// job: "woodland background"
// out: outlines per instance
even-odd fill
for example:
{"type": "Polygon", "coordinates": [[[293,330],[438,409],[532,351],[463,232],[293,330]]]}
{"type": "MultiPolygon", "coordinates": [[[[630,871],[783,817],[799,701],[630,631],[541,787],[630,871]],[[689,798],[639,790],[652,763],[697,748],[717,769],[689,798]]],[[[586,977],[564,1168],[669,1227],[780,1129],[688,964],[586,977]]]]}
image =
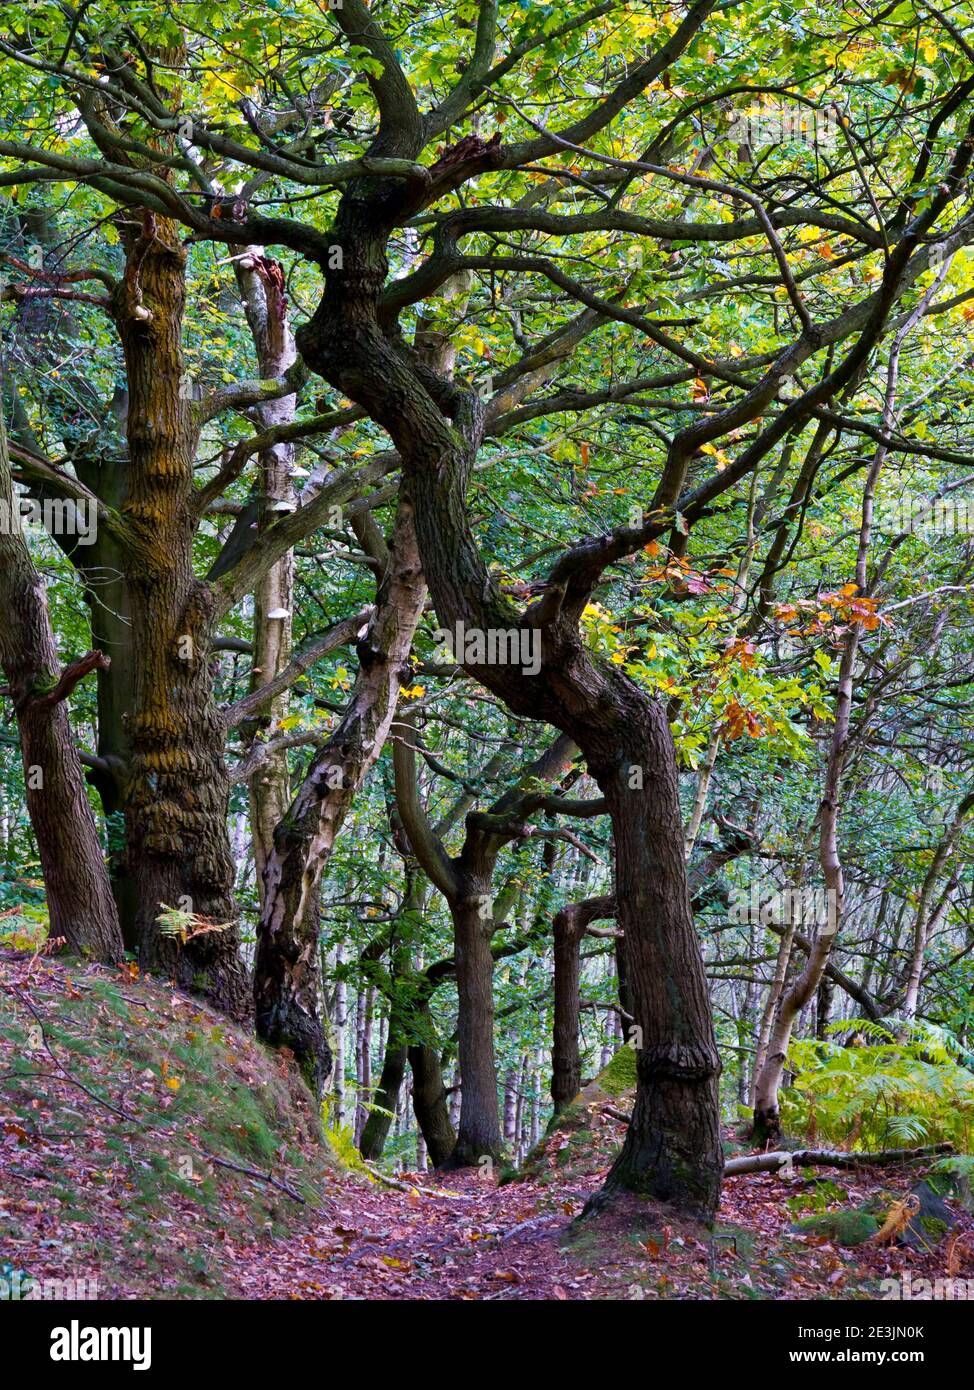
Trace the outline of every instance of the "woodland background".
{"type": "MultiPolygon", "coordinates": [[[[0,19],[0,297],[4,424],[0,445],[0,914],[14,1055],[40,1021],[60,1027],[62,956],[95,981],[99,961],[126,990],[168,984],[296,1064],[337,1154],[393,1171],[543,1169],[545,1129],[594,1077],[605,1141],[578,1190],[638,1193],[690,1217],[715,1215],[726,1151],[953,1149],[937,1169],[963,1195],[972,1167],[972,615],[974,415],[974,25],[969,4],[614,0],[558,6],[497,0],[127,4],[7,3],[0,19]],[[52,973],[34,999],[27,960],[52,973]]],[[[169,1054],[149,1065],[173,1102],[187,1073],[169,1054]]],[[[11,1091],[8,1139],[23,1141],[22,1080],[11,1091]]],[[[796,1208],[830,1211],[852,1199],[837,1189],[796,1208]]]]}

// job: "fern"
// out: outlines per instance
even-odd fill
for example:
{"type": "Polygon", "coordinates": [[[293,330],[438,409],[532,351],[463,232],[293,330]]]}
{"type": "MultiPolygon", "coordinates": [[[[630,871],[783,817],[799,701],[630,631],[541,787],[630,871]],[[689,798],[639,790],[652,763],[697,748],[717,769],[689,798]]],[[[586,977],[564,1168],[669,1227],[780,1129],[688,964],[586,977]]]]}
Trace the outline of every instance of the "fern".
{"type": "Polygon", "coordinates": [[[157,918],[161,935],[177,940],[181,946],[200,936],[216,932],[228,931],[233,923],[218,923],[205,916],[162,904],[162,909],[157,918]]]}
{"type": "Polygon", "coordinates": [[[926,1024],[911,1024],[908,1030],[895,1020],[853,1020],[830,1025],[829,1034],[866,1039],[864,1045],[844,1046],[832,1041],[801,1040],[791,1045],[790,1062],[796,1073],[793,1084],[782,1095],[782,1115],[786,1127],[797,1133],[814,1130],[819,1140],[866,1149],[950,1141],[960,1150],[969,1149],[974,1115],[974,1075],[956,1059],[964,1054],[957,1040],[946,1030],[926,1024]]]}
{"type": "Polygon", "coordinates": [[[324,1131],[325,1137],[333,1151],[337,1160],[343,1167],[372,1176],[355,1143],[353,1128],[350,1124],[327,1126],[324,1131]]]}

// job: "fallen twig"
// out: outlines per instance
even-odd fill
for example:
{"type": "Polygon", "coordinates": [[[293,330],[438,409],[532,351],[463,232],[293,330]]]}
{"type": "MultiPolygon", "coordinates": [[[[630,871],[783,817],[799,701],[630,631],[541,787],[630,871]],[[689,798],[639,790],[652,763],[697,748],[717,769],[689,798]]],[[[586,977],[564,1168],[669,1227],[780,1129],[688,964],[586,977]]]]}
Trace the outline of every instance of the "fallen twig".
{"type": "Polygon", "coordinates": [[[415,1184],[392,1178],[382,1173],[370,1163],[363,1159],[363,1163],[370,1175],[383,1185],[408,1193],[416,1193],[429,1197],[444,1197],[452,1200],[469,1201],[473,1199],[467,1194],[451,1192],[445,1189],[428,1189],[415,1184]]]}
{"type": "Polygon", "coordinates": [[[610,1106],[601,1106],[601,1113],[605,1114],[614,1119],[620,1122],[628,1125],[631,1119],[631,1115],[617,1110],[610,1106]]]}
{"type": "Polygon", "coordinates": [[[855,1168],[865,1165],[889,1165],[954,1152],[954,1146],[948,1142],[911,1149],[894,1149],[872,1152],[852,1152],[833,1150],[803,1150],[789,1151],[781,1150],[729,1159],[724,1165],[724,1177],[757,1172],[813,1166],[829,1166],[841,1168],[855,1168]]]}

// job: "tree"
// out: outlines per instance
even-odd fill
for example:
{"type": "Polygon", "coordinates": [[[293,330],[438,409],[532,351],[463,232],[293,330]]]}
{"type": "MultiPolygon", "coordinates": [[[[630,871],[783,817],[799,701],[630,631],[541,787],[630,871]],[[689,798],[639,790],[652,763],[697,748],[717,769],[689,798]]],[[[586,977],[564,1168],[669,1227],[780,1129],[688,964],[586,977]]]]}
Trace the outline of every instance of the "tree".
{"type": "MultiPolygon", "coordinates": [[[[793,555],[810,513],[825,495],[836,510],[869,508],[862,442],[945,475],[968,466],[967,453],[937,439],[912,437],[875,407],[875,370],[886,340],[917,314],[950,317],[969,293],[923,302],[930,276],[970,242],[970,44],[956,24],[938,11],[897,10],[897,23],[881,36],[860,7],[846,7],[799,37],[759,5],[693,4],[681,17],[612,6],[512,17],[490,0],[475,9],[422,12],[422,42],[393,41],[384,7],[349,0],[329,15],[298,9],[267,70],[266,35],[247,24],[231,44],[248,92],[232,106],[207,88],[208,60],[225,51],[220,21],[204,8],[184,34],[168,19],[162,37],[184,79],[176,95],[158,72],[139,27],[106,5],[67,10],[0,43],[15,81],[37,96],[36,73],[50,80],[45,111],[74,111],[76,92],[87,132],[81,149],[31,139],[0,140],[3,185],[82,184],[140,214],[182,224],[194,241],[283,248],[316,306],[295,329],[304,366],[333,392],[315,416],[301,417],[305,436],[349,426],[366,464],[346,465],[328,499],[366,506],[369,486],[396,473],[416,523],[419,556],[441,627],[454,635],[456,661],[494,700],[519,719],[551,725],[576,743],[604,798],[613,829],[619,928],[641,1080],[627,1140],[609,1182],[710,1215],[722,1173],[717,1106],[721,1070],[705,968],[690,907],[679,774],[706,747],[710,781],[696,786],[700,806],[724,787],[742,737],[766,740],[771,760],[795,752],[814,735],[826,707],[802,656],[800,688],[762,676],[755,644],[777,641],[776,589],[785,571],[813,591],[799,603],[815,605],[824,581],[814,564],[793,555]],[[492,531],[483,511],[496,477],[509,495],[537,476],[530,455],[540,438],[566,477],[539,475],[554,493],[538,553],[492,531]],[[721,594],[721,574],[745,588],[747,564],[759,546],[753,629],[734,603],[723,651],[709,603],[721,594]],[[459,371],[429,359],[416,341],[421,316],[466,354],[459,371]],[[611,486],[612,456],[639,440],[641,467],[611,486]],[[212,191],[261,174],[259,197],[231,198],[212,191]],[[752,103],[764,97],[779,126],[769,141],[752,103]],[[714,718],[706,728],[693,727],[693,701],[703,698],[714,718]],[[657,636],[681,649],[668,668],[658,661],[657,636]],[[468,276],[455,310],[441,291],[468,276]],[[794,710],[810,709],[812,731],[795,729],[794,710]],[[673,614],[683,607],[700,629],[691,636],[673,614]]],[[[263,572],[317,526],[325,489],[247,548],[213,590],[214,613],[225,616],[263,572]]],[[[220,500],[246,469],[248,449],[235,449],[196,492],[199,511],[220,500]]],[[[230,387],[212,404],[241,408],[293,391],[293,382],[230,387]]],[[[868,594],[845,594],[846,626],[871,632],[868,594]]],[[[836,877],[836,847],[823,820],[823,873],[836,877]]],[[[832,759],[826,801],[837,798],[845,755],[832,759]]],[[[823,944],[812,941],[810,961],[829,968],[823,944]]],[[[293,939],[294,911],[279,926],[282,941],[293,939]]]]}
{"type": "Polygon", "coordinates": [[[47,893],[51,937],[65,940],[71,950],[110,965],[122,958],[123,946],[109,881],[65,704],[79,682],[106,659],[94,650],[62,669],[50,620],[44,586],[23,533],[19,499],[12,484],[4,422],[0,412],[0,606],[5,617],[0,627],[0,658],[17,718],[24,767],[27,801],[38,844],[47,893]]]}

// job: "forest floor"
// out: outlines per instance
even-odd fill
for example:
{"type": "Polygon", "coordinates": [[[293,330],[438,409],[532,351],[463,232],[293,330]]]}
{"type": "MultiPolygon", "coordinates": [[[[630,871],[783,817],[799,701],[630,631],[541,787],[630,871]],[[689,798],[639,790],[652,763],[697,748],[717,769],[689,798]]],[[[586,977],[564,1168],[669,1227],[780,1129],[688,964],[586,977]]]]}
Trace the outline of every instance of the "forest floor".
{"type": "MultiPolygon", "coordinates": [[[[497,1189],[469,1173],[432,1192],[427,1175],[417,1175],[415,1194],[351,1185],[335,1198],[325,1217],[299,1238],[231,1247],[228,1289],[237,1297],[309,1299],[613,1300],[624,1299],[882,1299],[881,1280],[910,1274],[912,1280],[947,1278],[948,1249],[923,1253],[873,1244],[847,1250],[825,1237],[794,1233],[778,1179],[767,1175],[733,1178],[726,1185],[715,1233],[648,1211],[645,1203],[625,1202],[595,1220],[574,1224],[592,1187],[509,1184],[497,1189]]],[[[974,1225],[968,1218],[952,1249],[956,1278],[974,1279],[974,1225]]],[[[842,1188],[858,1201],[905,1183],[901,1173],[871,1173],[842,1188]]]]}
{"type": "Polygon", "coordinates": [[[0,948],[0,1276],[19,1270],[36,1279],[95,1278],[98,1298],[405,1299],[507,1300],[880,1298],[880,1281],[892,1277],[974,1279],[974,1219],[959,1203],[950,1202],[952,1226],[919,1250],[870,1241],[848,1248],[829,1232],[792,1229],[808,1213],[875,1211],[874,1225],[926,1170],[923,1164],[836,1172],[819,1169],[789,1179],[764,1173],[728,1179],[713,1233],[630,1198],[594,1219],[574,1220],[600,1182],[624,1129],[613,1106],[590,1105],[584,1129],[551,1134],[522,1179],[498,1183],[479,1174],[401,1174],[381,1181],[342,1166],[318,1140],[307,1096],[288,1066],[206,1009],[160,984],[0,948]]]}

